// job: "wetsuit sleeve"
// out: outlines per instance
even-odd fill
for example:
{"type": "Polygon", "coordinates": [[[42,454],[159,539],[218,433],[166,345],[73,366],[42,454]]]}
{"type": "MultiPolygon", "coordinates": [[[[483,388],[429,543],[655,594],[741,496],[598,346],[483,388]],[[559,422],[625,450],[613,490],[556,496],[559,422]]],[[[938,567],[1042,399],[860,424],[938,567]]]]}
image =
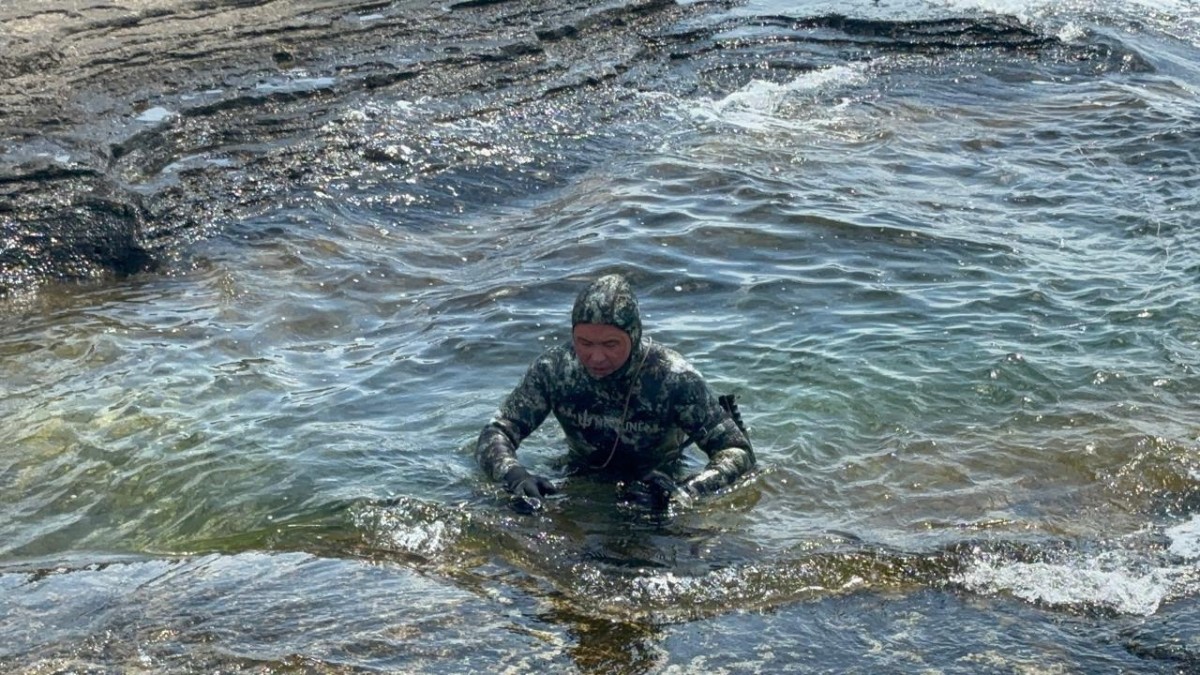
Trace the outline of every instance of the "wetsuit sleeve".
{"type": "Polygon", "coordinates": [[[709,494],[729,485],[754,468],[756,462],[753,449],[747,437],[709,389],[702,379],[697,375],[695,380],[687,384],[683,390],[688,399],[680,407],[680,425],[710,459],[703,470],[685,480],[685,487],[698,494],[709,494]]]}
{"type": "Polygon", "coordinates": [[[550,412],[550,379],[551,361],[546,354],[531,365],[517,386],[506,398],[478,437],[475,453],[478,464],[492,480],[502,480],[508,471],[519,465],[516,455],[516,450],[522,440],[539,427],[550,412]]]}

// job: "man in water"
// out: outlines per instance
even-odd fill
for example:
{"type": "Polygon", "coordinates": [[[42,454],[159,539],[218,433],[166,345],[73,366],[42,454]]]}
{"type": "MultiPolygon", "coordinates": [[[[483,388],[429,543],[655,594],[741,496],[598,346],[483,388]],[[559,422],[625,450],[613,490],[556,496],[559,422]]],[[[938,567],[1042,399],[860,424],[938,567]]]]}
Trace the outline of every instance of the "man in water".
{"type": "Polygon", "coordinates": [[[515,497],[515,506],[531,509],[540,508],[543,497],[557,490],[547,478],[529,472],[516,459],[516,447],[553,412],[565,434],[568,448],[567,459],[568,473],[594,473],[640,486],[658,509],[673,501],[685,506],[695,498],[729,485],[754,467],[755,457],[730,396],[716,397],[698,371],[676,352],[643,337],[637,300],[624,277],[610,274],[591,283],[576,298],[572,312],[572,343],[552,347],[537,358],[480,434],[476,447],[477,462],[493,480],[501,481],[515,497]],[[676,482],[684,448],[693,441],[710,459],[702,471],[676,482]]]}

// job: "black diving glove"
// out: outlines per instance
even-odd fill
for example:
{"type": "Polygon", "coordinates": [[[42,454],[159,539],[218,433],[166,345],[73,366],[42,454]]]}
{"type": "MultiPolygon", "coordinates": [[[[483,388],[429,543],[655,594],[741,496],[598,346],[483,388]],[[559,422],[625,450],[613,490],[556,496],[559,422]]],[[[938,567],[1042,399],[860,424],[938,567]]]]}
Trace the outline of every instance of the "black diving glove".
{"type": "Polygon", "coordinates": [[[521,466],[515,466],[506,473],[503,479],[506,489],[513,495],[512,505],[515,510],[524,513],[530,513],[539,510],[543,507],[542,500],[546,496],[556,493],[557,489],[549,479],[531,473],[521,466]]]}
{"type": "Polygon", "coordinates": [[[685,508],[690,507],[694,502],[696,494],[689,486],[679,484],[667,474],[655,469],[640,479],[646,486],[650,501],[650,506],[655,510],[665,510],[672,504],[685,508]]]}

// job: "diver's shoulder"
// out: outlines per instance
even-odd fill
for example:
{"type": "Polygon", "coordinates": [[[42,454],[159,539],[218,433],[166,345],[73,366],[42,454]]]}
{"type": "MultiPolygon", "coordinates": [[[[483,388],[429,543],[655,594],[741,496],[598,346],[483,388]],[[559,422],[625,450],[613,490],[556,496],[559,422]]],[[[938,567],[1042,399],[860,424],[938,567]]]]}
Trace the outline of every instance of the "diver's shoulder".
{"type": "Polygon", "coordinates": [[[573,350],[569,344],[558,344],[549,347],[543,350],[534,361],[534,366],[557,368],[570,364],[574,358],[574,354],[573,350]]]}
{"type": "Polygon", "coordinates": [[[656,342],[652,342],[648,345],[649,353],[649,358],[654,365],[654,368],[665,376],[684,377],[699,376],[699,372],[686,357],[676,350],[666,345],[656,342]]]}

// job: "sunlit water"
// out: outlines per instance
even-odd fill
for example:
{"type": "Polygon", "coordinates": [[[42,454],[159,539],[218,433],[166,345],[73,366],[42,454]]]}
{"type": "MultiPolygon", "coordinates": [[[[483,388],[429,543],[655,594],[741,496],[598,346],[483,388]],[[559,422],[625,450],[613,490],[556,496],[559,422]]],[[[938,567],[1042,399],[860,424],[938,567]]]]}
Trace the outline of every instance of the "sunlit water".
{"type": "MultiPolygon", "coordinates": [[[[761,1],[710,17],[726,55],[685,47],[674,75],[696,86],[599,93],[577,108],[554,100],[436,125],[437,101],[372,99],[336,112],[324,134],[377,140],[394,155],[436,155],[407,136],[417,124],[473,152],[437,184],[398,181],[395,166],[334,167],[342,178],[293,192],[192,247],[171,269],[113,284],[49,288],[4,316],[0,405],[0,663],[25,671],[293,671],[528,672],[1183,672],[1200,664],[1196,510],[1200,500],[1198,197],[1200,193],[1200,19],[1191,5],[1111,7],[1089,3],[938,3],[954,16],[1007,11],[1062,44],[1041,49],[874,51],[861,60],[796,42],[807,30],[778,17],[822,15],[761,1]],[[738,392],[761,467],[743,486],[693,510],[659,518],[618,503],[610,486],[572,479],[542,517],[517,516],[475,468],[469,447],[482,424],[538,351],[566,337],[570,300],[588,278],[622,270],[640,293],[648,335],[687,354],[719,391],[738,392]],[[580,110],[611,103],[613,119],[586,129],[580,110]]],[[[553,475],[562,436],[550,424],[521,447],[525,462],[553,475]]]]}

